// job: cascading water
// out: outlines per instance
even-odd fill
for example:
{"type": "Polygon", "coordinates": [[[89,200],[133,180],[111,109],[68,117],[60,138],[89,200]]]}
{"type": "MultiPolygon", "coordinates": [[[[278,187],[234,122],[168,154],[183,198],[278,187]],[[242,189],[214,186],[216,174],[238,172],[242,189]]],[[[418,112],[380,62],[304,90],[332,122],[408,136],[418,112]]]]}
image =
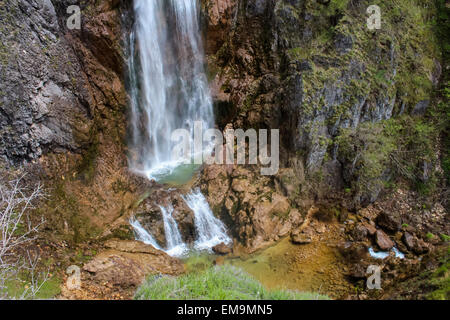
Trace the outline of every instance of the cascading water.
{"type": "Polygon", "coordinates": [[[159,250],[163,249],[159,246],[157,242],[148,232],[140,223],[137,219],[133,219],[129,221],[134,230],[136,237],[136,239],[152,246],[159,250]]]}
{"type": "Polygon", "coordinates": [[[160,206],[161,211],[163,216],[164,227],[167,247],[166,251],[169,255],[178,256],[182,256],[187,250],[187,246],[183,241],[176,222],[172,215],[174,210],[172,206],[170,206],[167,208],[160,206]]]}
{"type": "Polygon", "coordinates": [[[189,194],[182,197],[188,206],[195,214],[195,225],[198,237],[195,243],[195,249],[202,250],[209,249],[221,243],[229,244],[232,240],[228,236],[224,224],[214,216],[206,199],[198,188],[189,194]]]}
{"type": "MultiPolygon", "coordinates": [[[[226,228],[222,222],[214,216],[206,199],[198,188],[190,193],[182,197],[188,206],[194,213],[194,220],[197,237],[194,243],[194,249],[210,251],[212,247],[221,243],[230,244],[232,240],[227,234],[226,228]]],[[[172,206],[165,207],[159,206],[162,213],[165,233],[166,243],[164,250],[145,228],[136,220],[129,221],[135,230],[136,239],[153,246],[158,250],[162,250],[172,256],[182,256],[186,254],[188,250],[188,246],[183,241],[176,221],[173,217],[174,210],[172,206]]]]}
{"type": "MultiPolygon", "coordinates": [[[[172,150],[175,142],[171,141],[172,131],[179,129],[188,129],[193,137],[194,123],[200,121],[204,128],[213,128],[214,124],[213,106],[203,66],[204,58],[198,22],[197,0],[134,0],[135,27],[130,36],[129,74],[131,102],[131,137],[129,163],[132,170],[149,178],[160,181],[177,170],[186,159],[181,156],[173,158],[172,150]]],[[[221,221],[215,218],[205,198],[198,189],[182,198],[194,213],[197,238],[193,248],[200,250],[210,250],[213,246],[223,242],[227,244],[231,242],[221,221]]],[[[165,246],[160,245],[137,220],[130,221],[135,231],[137,239],[152,245],[157,249],[164,250],[170,255],[179,256],[186,254],[187,246],[183,242],[176,222],[172,215],[173,207],[160,207],[163,217],[166,242],[165,246]]],[[[195,156],[191,151],[190,160],[195,156]]]]}
{"type": "Polygon", "coordinates": [[[173,130],[184,128],[193,133],[193,125],[195,121],[201,121],[204,128],[212,128],[214,124],[213,106],[203,66],[204,58],[198,22],[197,0],[134,0],[134,7],[136,19],[135,27],[130,36],[130,56],[129,60],[130,72],[131,116],[131,150],[129,160],[131,169],[152,179],[157,180],[170,173],[186,159],[181,157],[174,159],[172,153],[174,142],[170,140],[173,130]]]}

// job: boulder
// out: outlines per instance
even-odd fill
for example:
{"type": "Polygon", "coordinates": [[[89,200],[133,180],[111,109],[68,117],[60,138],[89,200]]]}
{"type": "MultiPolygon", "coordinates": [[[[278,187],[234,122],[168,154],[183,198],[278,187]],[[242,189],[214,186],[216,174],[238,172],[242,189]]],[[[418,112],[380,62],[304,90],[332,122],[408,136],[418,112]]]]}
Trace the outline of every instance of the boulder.
{"type": "Polygon", "coordinates": [[[375,233],[376,242],[380,249],[383,250],[389,250],[394,246],[394,242],[381,230],[377,230],[376,235],[375,233]]]}
{"type": "Polygon", "coordinates": [[[312,237],[309,235],[304,233],[300,233],[298,234],[291,234],[291,242],[294,244],[300,244],[298,245],[308,244],[312,242],[312,237]]]}
{"type": "Polygon", "coordinates": [[[417,238],[417,237],[408,232],[405,232],[402,239],[408,250],[412,251],[416,254],[421,254],[426,253],[430,251],[430,245],[429,245],[422,240],[417,238]]]}
{"type": "Polygon", "coordinates": [[[139,286],[148,274],[159,274],[178,275],[184,272],[184,267],[180,260],[173,258],[149,245],[136,241],[131,241],[112,240],[105,245],[110,248],[100,253],[92,260],[83,266],[83,271],[87,272],[92,280],[98,283],[105,283],[123,288],[134,287],[139,286]]]}
{"type": "Polygon", "coordinates": [[[348,241],[344,243],[343,243],[338,246],[338,249],[340,253],[344,258],[346,261],[354,263],[361,261],[367,258],[368,251],[368,247],[365,243],[359,242],[354,242],[348,241]]]}
{"type": "Polygon", "coordinates": [[[413,235],[408,232],[405,232],[403,236],[403,241],[406,246],[408,249],[409,250],[413,250],[413,249],[415,246],[415,242],[416,242],[413,235]]]}
{"type": "Polygon", "coordinates": [[[392,232],[396,232],[401,229],[401,219],[400,214],[399,214],[395,212],[391,212],[387,213],[386,211],[382,211],[377,217],[376,219],[376,223],[382,228],[387,231],[392,232]]]}
{"type": "Polygon", "coordinates": [[[375,235],[375,234],[377,230],[375,227],[368,223],[364,222],[361,224],[366,228],[368,233],[372,236],[375,235]]]}
{"type": "Polygon", "coordinates": [[[232,250],[229,246],[224,243],[220,243],[212,248],[213,252],[220,255],[226,255],[232,252],[232,250]]]}
{"type": "Polygon", "coordinates": [[[352,233],[353,238],[357,241],[363,241],[366,239],[367,239],[369,233],[367,228],[363,225],[362,224],[358,224],[354,229],[352,233]]]}

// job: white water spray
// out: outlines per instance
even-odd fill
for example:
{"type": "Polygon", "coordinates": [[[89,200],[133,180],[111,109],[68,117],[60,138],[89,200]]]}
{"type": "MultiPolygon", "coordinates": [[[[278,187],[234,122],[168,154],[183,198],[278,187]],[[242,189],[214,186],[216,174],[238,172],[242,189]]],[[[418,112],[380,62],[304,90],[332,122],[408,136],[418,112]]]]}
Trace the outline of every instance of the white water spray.
{"type": "Polygon", "coordinates": [[[232,239],[227,234],[224,224],[218,219],[214,215],[206,199],[198,188],[189,194],[183,197],[186,203],[195,215],[195,225],[197,234],[197,238],[194,245],[197,250],[209,250],[213,247],[221,243],[230,244],[232,239]]]}
{"type": "Polygon", "coordinates": [[[173,212],[174,210],[172,206],[166,208],[159,206],[163,216],[164,227],[165,231],[166,245],[167,249],[165,250],[169,255],[174,256],[182,256],[186,253],[187,249],[186,245],[183,241],[177,224],[173,216],[173,212]]]}
{"type": "Polygon", "coordinates": [[[146,229],[142,226],[138,220],[134,219],[130,220],[130,223],[133,228],[135,233],[136,239],[150,245],[159,250],[163,250],[162,249],[158,244],[157,242],[146,229]]]}
{"type": "MultiPolygon", "coordinates": [[[[134,0],[135,26],[130,36],[129,76],[131,103],[131,134],[129,164],[132,170],[151,179],[160,180],[169,175],[187,159],[180,155],[178,159],[173,159],[173,147],[177,142],[171,141],[171,134],[178,129],[188,129],[193,139],[195,122],[201,122],[203,128],[213,128],[214,124],[213,106],[203,65],[204,57],[199,31],[197,0],[134,0]]],[[[221,221],[215,218],[204,196],[197,190],[183,197],[194,214],[197,237],[193,247],[198,250],[210,250],[214,246],[223,242],[227,244],[231,242],[221,221]]],[[[159,245],[147,230],[135,220],[131,222],[136,234],[137,239],[149,244],[160,250],[164,249],[169,255],[181,256],[186,253],[187,245],[183,243],[178,226],[173,216],[173,207],[160,207],[163,217],[166,245],[159,245]]],[[[189,161],[195,157],[193,149],[189,161]]]]}
{"type": "Polygon", "coordinates": [[[203,66],[204,56],[199,31],[197,0],[134,0],[134,8],[136,19],[135,27],[130,37],[130,56],[129,60],[130,72],[131,118],[131,150],[129,160],[131,169],[138,173],[157,180],[162,176],[169,174],[186,159],[173,159],[171,154],[175,143],[171,141],[171,134],[177,129],[186,128],[193,134],[193,125],[195,121],[201,121],[204,128],[212,128],[214,124],[213,106],[203,66]]]}
{"type": "MultiPolygon", "coordinates": [[[[197,236],[192,248],[199,251],[210,251],[215,246],[222,243],[229,244],[233,241],[227,234],[226,228],[222,222],[214,216],[206,199],[198,188],[192,192],[182,197],[194,214],[195,227],[197,236]]],[[[166,207],[159,206],[163,216],[166,244],[164,249],[160,246],[146,229],[136,220],[129,221],[135,230],[136,239],[153,246],[157,249],[165,251],[169,255],[178,257],[183,256],[188,252],[189,248],[183,241],[176,221],[173,216],[174,210],[172,206],[166,207]]]]}

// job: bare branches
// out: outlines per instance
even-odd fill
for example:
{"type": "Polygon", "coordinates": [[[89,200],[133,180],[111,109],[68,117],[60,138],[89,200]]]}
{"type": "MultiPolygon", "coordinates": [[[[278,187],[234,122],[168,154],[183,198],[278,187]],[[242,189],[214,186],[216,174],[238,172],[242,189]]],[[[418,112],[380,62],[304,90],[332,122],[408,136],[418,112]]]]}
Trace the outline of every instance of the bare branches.
{"type": "Polygon", "coordinates": [[[11,180],[4,176],[0,176],[0,298],[7,298],[6,286],[8,282],[16,278],[19,273],[23,271],[27,272],[31,277],[29,285],[20,298],[33,298],[45,282],[48,276],[44,275],[43,279],[39,280],[36,277],[36,269],[38,258],[26,251],[23,255],[17,253],[26,244],[35,240],[38,229],[42,225],[43,220],[37,223],[32,221],[29,213],[39,199],[44,197],[44,193],[40,184],[31,189],[25,187],[23,182],[24,174],[19,177],[11,180]]]}

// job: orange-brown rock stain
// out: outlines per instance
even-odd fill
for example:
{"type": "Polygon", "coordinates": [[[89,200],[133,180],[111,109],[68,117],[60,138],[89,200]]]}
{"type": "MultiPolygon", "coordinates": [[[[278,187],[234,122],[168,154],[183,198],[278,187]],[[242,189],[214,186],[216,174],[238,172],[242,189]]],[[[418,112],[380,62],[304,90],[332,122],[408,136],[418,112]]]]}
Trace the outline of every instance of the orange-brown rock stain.
{"type": "Polygon", "coordinates": [[[353,286],[346,280],[345,275],[347,268],[345,262],[338,251],[336,247],[340,240],[340,238],[337,225],[328,225],[326,233],[317,240],[305,245],[295,245],[290,242],[289,238],[285,238],[275,245],[257,253],[244,258],[236,258],[230,259],[226,262],[242,268],[252,275],[269,289],[287,289],[305,292],[313,292],[327,295],[332,298],[344,298],[350,293],[354,292],[353,286]]]}

